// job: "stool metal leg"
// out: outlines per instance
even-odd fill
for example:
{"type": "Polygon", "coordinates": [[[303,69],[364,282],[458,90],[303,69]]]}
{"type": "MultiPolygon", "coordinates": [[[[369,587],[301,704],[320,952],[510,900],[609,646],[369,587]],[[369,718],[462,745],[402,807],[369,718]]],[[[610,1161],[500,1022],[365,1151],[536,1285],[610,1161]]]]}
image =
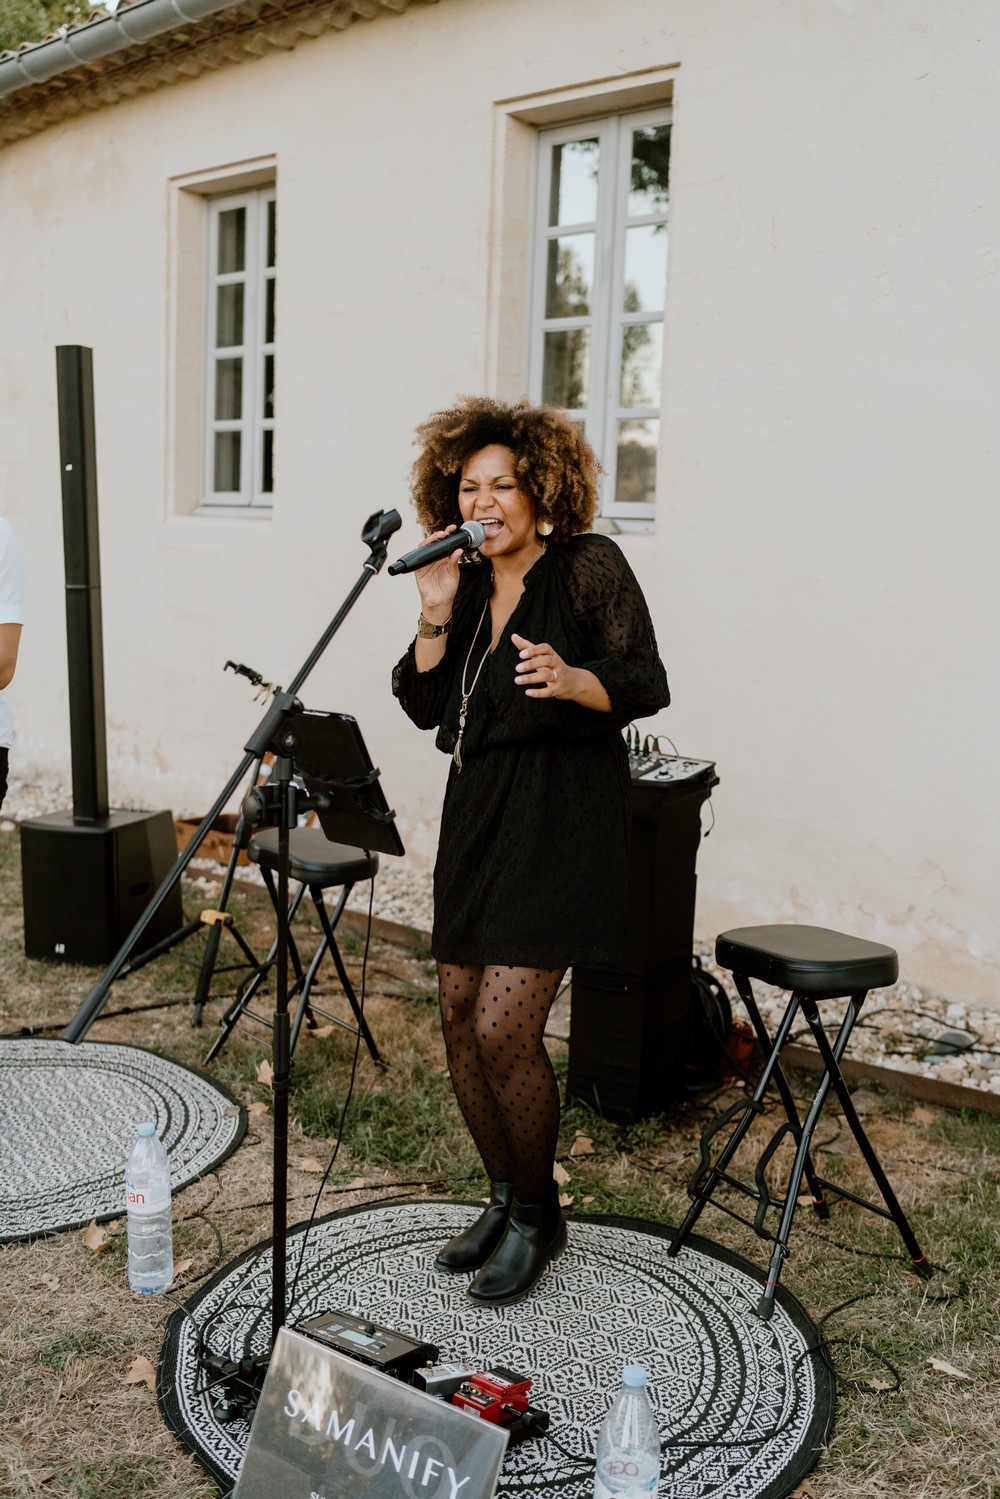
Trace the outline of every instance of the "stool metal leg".
{"type": "MultiPolygon", "coordinates": [[[[770,1260],[766,1285],[757,1307],[757,1313],[763,1319],[768,1320],[773,1312],[774,1299],[783,1263],[790,1253],[788,1245],[809,1146],[815,1126],[824,1105],[832,1080],[828,1071],[820,1081],[802,1127],[793,1164],[789,1175],[781,1219],[775,1238],[775,1247],[770,1260]]],[[[853,1021],[844,1020],[837,1044],[841,1053],[853,1026],[853,1021]]]]}
{"type": "Polygon", "coordinates": [[[841,1071],[840,1062],[866,996],[866,991],[849,996],[847,1010],[832,1047],[814,998],[800,995],[801,1008],[812,1031],[824,1065],[824,1072],[809,1109],[789,1179],[785,1203],[769,1268],[767,1283],[757,1309],[762,1318],[770,1318],[783,1262],[789,1255],[788,1245],[809,1143],[832,1086],[837,1095],[856,1141],[890,1211],[830,1184],[835,1192],[895,1222],[918,1272],[926,1278],[931,1272],[860,1121],[841,1071]]]}
{"type": "Polygon", "coordinates": [[[304,1019],[309,1029],[315,1029],[315,1010],[310,1004],[310,995],[314,979],[327,950],[327,942],[324,935],[317,947],[305,975],[290,1033],[290,1054],[294,1054],[296,1043],[304,1019]]]}
{"type": "MultiPolygon", "coordinates": [[[[298,888],[288,909],[288,931],[287,936],[288,956],[292,963],[296,978],[296,989],[304,980],[304,968],[294,940],[294,936],[291,930],[291,924],[305,895],[306,887],[303,882],[298,888]]],[[[272,871],[264,864],[261,868],[261,874],[269,893],[276,915],[279,909],[278,889],[272,871]]],[[[277,937],[273,944],[270,956],[272,960],[277,951],[277,937]]]]}
{"type": "MultiPolygon", "coordinates": [[[[757,1006],[750,981],[745,974],[733,973],[736,988],[746,1007],[763,1053],[767,1057],[773,1049],[778,1050],[776,1043],[773,1047],[757,1006]]],[[[792,1092],[781,1066],[779,1049],[773,1075],[792,1134],[797,1144],[801,1140],[802,1126],[792,1092]]],[[[807,1151],[805,1157],[805,1173],[812,1197],[812,1206],[821,1219],[829,1219],[829,1207],[822,1184],[813,1164],[811,1154],[807,1151]]],[[[804,1003],[804,996],[793,996],[793,1001],[797,999],[800,1005],[804,1003]]],[[[786,1035],[791,1031],[789,1026],[786,1035]]]]}
{"type": "Polygon", "coordinates": [[[725,1175],[726,1169],[749,1130],[755,1117],[763,1111],[763,1099],[773,1075],[778,1067],[780,1051],[788,1037],[798,1009],[797,996],[793,994],[781,1022],[773,1045],[768,1041],[765,1051],[765,1064],[750,1100],[744,1103],[738,1103],[728,1110],[703,1133],[701,1141],[702,1158],[688,1186],[694,1200],[680,1228],[668,1246],[668,1256],[674,1257],[683,1245],[721,1180],[727,1180],[730,1185],[743,1186],[725,1175]],[[714,1165],[710,1165],[706,1147],[713,1134],[739,1114],[743,1115],[714,1165]]]}
{"type": "Polygon", "coordinates": [[[385,1064],[362,1010],[346,970],[335,936],[334,931],[353,885],[346,885],[342,891],[332,921],[323,901],[323,891],[317,887],[310,891],[324,933],[324,937],[337,971],[340,982],[356,1019],[358,1028],[374,1063],[384,1066],[385,1064]]]}
{"type": "MultiPolygon", "coordinates": [[[[815,1000],[803,1001],[802,1008],[851,1131],[889,1211],[847,1192],[841,1194],[860,1205],[894,1222],[903,1240],[915,1269],[924,1278],[929,1278],[933,1273],[902,1209],[859,1117],[839,1065],[847,1039],[831,1048],[815,1000]]],[[[866,994],[850,996],[848,1013],[850,1034],[866,994]]]]}
{"type": "MultiPolygon", "coordinates": [[[[206,1055],[206,1064],[211,1061],[221,1050],[241,1016],[246,1014],[269,1028],[271,1021],[265,1017],[256,1015],[249,1008],[251,1001],[274,965],[277,952],[277,939],[275,939],[263,961],[258,962],[247,947],[254,964],[254,973],[239,987],[233,1000],[220,1019],[220,1032],[206,1055]]],[[[305,886],[299,886],[289,908],[289,921],[296,914],[305,892],[305,886]]],[[[296,987],[304,979],[297,952],[292,959],[297,973],[296,987]]],[[[294,952],[290,938],[289,943],[289,957],[294,952]]],[[[271,897],[276,903],[277,893],[275,888],[271,897]]],[[[269,872],[263,871],[266,879],[269,872]]],[[[239,933],[234,932],[240,942],[239,933]]]]}

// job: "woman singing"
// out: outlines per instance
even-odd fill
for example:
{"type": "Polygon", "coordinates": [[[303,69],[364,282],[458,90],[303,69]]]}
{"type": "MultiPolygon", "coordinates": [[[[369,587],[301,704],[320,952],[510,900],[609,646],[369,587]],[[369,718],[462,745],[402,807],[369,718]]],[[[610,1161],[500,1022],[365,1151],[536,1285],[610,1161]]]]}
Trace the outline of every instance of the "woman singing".
{"type": "Polygon", "coordinates": [[[669,703],[669,694],[647,607],[632,571],[612,540],[588,531],[597,509],[598,460],[568,419],[556,410],[468,397],[451,410],[435,413],[417,430],[422,449],[413,470],[413,498],[429,542],[447,535],[463,521],[478,520],[487,533],[476,557],[451,555],[415,572],[421,603],[417,637],[394,672],[393,691],[418,728],[437,728],[436,745],[451,757],[434,878],[433,954],[437,962],[443,1033],[454,1092],[491,1182],[490,1202],[478,1221],[442,1248],[435,1263],[449,1271],[478,1270],[467,1291],[476,1302],[503,1305],[525,1298],[566,1239],[554,1176],[560,1095],[542,1038],[549,1010],[567,965],[621,961],[626,912],[631,782],[622,726],[669,703]]]}

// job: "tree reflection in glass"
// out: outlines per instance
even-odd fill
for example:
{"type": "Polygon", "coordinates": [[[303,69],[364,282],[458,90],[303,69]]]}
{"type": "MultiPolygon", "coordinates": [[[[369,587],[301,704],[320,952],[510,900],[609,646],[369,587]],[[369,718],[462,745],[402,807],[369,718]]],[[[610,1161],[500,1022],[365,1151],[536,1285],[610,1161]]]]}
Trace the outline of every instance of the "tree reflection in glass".
{"type": "Polygon", "coordinates": [[[637,129],[632,132],[631,180],[627,211],[630,217],[665,213],[667,207],[669,170],[670,124],[637,129]]]}
{"type": "Polygon", "coordinates": [[[596,219],[599,155],[599,143],[597,139],[583,139],[558,145],[554,148],[549,203],[549,226],[589,223],[596,219]]]}
{"type": "Polygon", "coordinates": [[[594,264],[594,234],[586,233],[551,239],[548,245],[546,299],[545,317],[587,316],[591,310],[594,264]]]}
{"type": "Polygon", "coordinates": [[[616,502],[653,504],[655,497],[656,456],[659,422],[656,418],[641,420],[624,421],[619,424],[615,492],[616,502]]]}
{"type": "Polygon", "coordinates": [[[584,408],[587,403],[587,391],[589,356],[589,330],[585,328],[546,332],[544,336],[542,401],[570,410],[584,408]]]}

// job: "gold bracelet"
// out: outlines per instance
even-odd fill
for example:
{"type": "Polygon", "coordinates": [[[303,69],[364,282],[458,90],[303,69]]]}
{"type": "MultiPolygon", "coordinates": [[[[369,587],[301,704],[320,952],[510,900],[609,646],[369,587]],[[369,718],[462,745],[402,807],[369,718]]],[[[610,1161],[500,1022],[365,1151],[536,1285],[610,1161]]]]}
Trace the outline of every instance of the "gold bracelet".
{"type": "Polygon", "coordinates": [[[442,624],[435,624],[425,619],[422,613],[418,616],[417,638],[424,639],[435,639],[448,632],[451,625],[451,617],[442,624]]]}

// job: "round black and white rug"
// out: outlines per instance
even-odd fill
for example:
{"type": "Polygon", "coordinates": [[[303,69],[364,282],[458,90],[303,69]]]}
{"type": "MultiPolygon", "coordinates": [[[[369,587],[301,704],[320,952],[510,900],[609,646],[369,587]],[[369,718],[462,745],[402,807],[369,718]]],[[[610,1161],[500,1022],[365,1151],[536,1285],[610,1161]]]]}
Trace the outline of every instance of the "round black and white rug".
{"type": "Polygon", "coordinates": [[[0,1040],[0,1242],[24,1239],[122,1216],[124,1209],[123,1171],[139,1122],[152,1118],[169,1156],[174,1190],[187,1185],[234,1152],[246,1130],[246,1112],[224,1088],[193,1070],[147,1051],[127,1045],[21,1038],[0,1040]]]}
{"type": "MultiPolygon", "coordinates": [[[[432,1262],[441,1243],[477,1216],[482,1204],[420,1200],[385,1202],[332,1214],[315,1223],[304,1242],[301,1224],[288,1235],[289,1325],[326,1311],[346,1310],[438,1346],[441,1361],[483,1369],[497,1363],[532,1377],[531,1403],[550,1414],[549,1434],[507,1450],[497,1493],[534,1499],[591,1499],[596,1436],[627,1361],[645,1364],[664,1449],[662,1491],[692,1499],[780,1499],[814,1466],[833,1422],[834,1382],[815,1327],[795,1298],[780,1287],[771,1321],[761,1321],[754,1312],[766,1276],[748,1263],[703,1239],[692,1238],[675,1259],[666,1256],[671,1230],[632,1220],[596,1216],[569,1219],[569,1243],[528,1300],[504,1309],[479,1308],[465,1294],[467,1276],[438,1272],[432,1262]]],[[[246,1421],[220,1422],[199,1361],[199,1347],[228,1359],[267,1354],[270,1331],[270,1246],[264,1243],[224,1268],[169,1321],[160,1364],[159,1402],[166,1422],[225,1489],[235,1480],[250,1433],[246,1421]]]]}

